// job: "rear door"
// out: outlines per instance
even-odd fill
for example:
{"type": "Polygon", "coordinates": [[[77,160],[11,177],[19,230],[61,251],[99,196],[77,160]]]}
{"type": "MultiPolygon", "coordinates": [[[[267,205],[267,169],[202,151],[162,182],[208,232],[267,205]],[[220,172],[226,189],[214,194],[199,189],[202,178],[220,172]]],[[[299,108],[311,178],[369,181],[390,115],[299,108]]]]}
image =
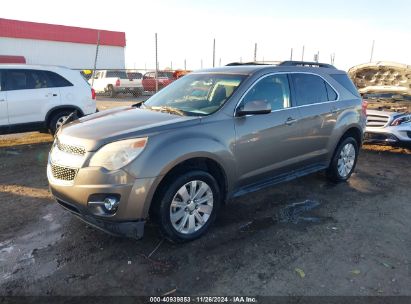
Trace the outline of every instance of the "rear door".
{"type": "Polygon", "coordinates": [[[299,111],[301,119],[295,124],[301,131],[301,138],[299,141],[298,150],[301,156],[301,166],[312,165],[326,161],[328,150],[328,144],[332,135],[336,122],[337,116],[336,107],[336,103],[338,99],[338,95],[328,82],[318,75],[306,73],[292,73],[291,75],[295,104],[299,111]]]}
{"type": "Polygon", "coordinates": [[[298,152],[300,132],[295,125],[299,118],[299,113],[298,109],[291,107],[289,82],[287,74],[273,74],[262,78],[254,85],[249,90],[241,101],[239,106],[249,102],[263,100],[271,104],[272,112],[268,114],[256,115],[248,115],[244,117],[235,117],[236,142],[235,149],[235,154],[238,165],[237,171],[239,175],[240,186],[251,184],[260,179],[278,175],[292,171],[298,161],[299,150],[298,152]]]}
{"type": "Polygon", "coordinates": [[[5,90],[5,84],[4,82],[5,78],[3,77],[3,73],[0,69],[0,132],[2,128],[5,131],[8,127],[9,122],[8,121],[8,117],[7,98],[7,93],[5,90]]]}
{"type": "Polygon", "coordinates": [[[6,71],[6,84],[8,107],[10,125],[40,122],[44,122],[47,111],[60,104],[59,88],[54,88],[50,81],[44,72],[39,70],[19,69],[11,69],[6,71]]]}

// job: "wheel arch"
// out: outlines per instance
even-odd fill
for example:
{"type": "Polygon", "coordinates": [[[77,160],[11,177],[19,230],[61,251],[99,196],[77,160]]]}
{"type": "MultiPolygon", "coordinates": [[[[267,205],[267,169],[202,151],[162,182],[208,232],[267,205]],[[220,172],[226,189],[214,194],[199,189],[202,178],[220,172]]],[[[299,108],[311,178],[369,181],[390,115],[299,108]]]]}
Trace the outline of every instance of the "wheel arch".
{"type": "Polygon", "coordinates": [[[60,105],[49,110],[46,115],[45,120],[45,126],[48,127],[50,123],[50,121],[55,113],[66,110],[69,111],[77,111],[79,117],[85,116],[82,110],[77,106],[71,105],[60,105]]]}
{"type": "Polygon", "coordinates": [[[165,186],[174,178],[180,174],[189,170],[202,170],[207,172],[213,176],[216,180],[223,198],[222,203],[224,204],[227,198],[228,192],[228,180],[226,172],[221,164],[216,160],[210,157],[204,156],[198,156],[194,157],[191,157],[181,160],[172,167],[163,175],[159,179],[156,184],[155,190],[152,196],[150,205],[147,211],[150,216],[153,216],[153,210],[157,204],[160,200],[165,190],[165,186]]]}

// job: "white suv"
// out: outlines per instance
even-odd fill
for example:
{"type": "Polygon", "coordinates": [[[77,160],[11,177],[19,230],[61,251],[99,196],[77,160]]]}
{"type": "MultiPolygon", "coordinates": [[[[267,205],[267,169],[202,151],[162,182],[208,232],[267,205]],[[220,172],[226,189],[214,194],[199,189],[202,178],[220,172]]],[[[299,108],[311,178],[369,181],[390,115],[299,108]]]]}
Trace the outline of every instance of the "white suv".
{"type": "Polygon", "coordinates": [[[95,94],[87,82],[78,71],[62,67],[26,65],[22,64],[18,65],[0,64],[0,134],[34,131],[40,131],[49,130],[53,135],[59,127],[72,112],[77,111],[77,116],[79,117],[96,112],[96,107],[95,94]]]}

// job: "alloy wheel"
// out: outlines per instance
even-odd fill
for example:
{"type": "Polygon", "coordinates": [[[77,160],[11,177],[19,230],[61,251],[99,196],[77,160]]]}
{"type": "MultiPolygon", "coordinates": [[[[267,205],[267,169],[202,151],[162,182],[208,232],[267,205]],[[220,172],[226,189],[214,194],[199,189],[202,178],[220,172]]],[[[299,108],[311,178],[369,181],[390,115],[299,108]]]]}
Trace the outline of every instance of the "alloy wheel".
{"type": "Polygon", "coordinates": [[[184,234],[191,234],[197,231],[203,227],[209,219],[213,209],[213,193],[210,186],[206,182],[198,180],[194,180],[187,183],[180,188],[174,196],[170,206],[170,220],[173,227],[177,232],[184,234]]]}

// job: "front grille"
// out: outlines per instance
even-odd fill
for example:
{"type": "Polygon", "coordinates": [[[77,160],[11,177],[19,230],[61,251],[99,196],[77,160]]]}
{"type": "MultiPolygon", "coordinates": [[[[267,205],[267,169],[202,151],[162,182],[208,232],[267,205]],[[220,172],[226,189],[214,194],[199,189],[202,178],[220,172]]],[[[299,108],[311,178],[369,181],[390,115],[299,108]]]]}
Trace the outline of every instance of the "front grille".
{"type": "Polygon", "coordinates": [[[51,169],[53,177],[57,179],[67,181],[73,181],[78,171],[78,169],[76,169],[68,168],[52,164],[51,165],[51,169]]]}
{"type": "Polygon", "coordinates": [[[64,144],[57,140],[56,146],[57,146],[60,151],[61,151],[75,155],[79,155],[81,156],[85,155],[86,152],[84,148],[82,147],[75,146],[64,144]]]}
{"type": "Polygon", "coordinates": [[[383,127],[387,124],[389,120],[389,116],[385,115],[382,115],[370,114],[368,115],[367,116],[367,127],[383,127]]]}

